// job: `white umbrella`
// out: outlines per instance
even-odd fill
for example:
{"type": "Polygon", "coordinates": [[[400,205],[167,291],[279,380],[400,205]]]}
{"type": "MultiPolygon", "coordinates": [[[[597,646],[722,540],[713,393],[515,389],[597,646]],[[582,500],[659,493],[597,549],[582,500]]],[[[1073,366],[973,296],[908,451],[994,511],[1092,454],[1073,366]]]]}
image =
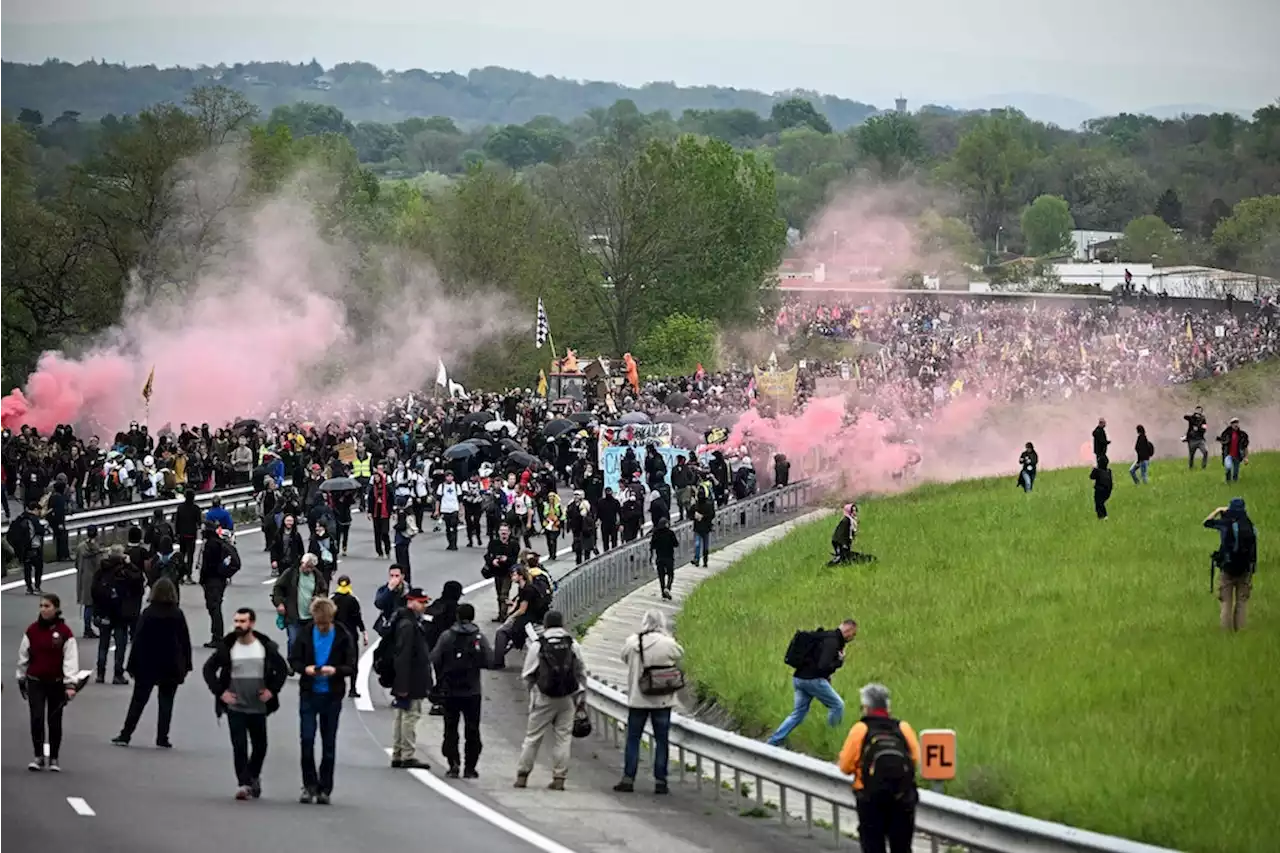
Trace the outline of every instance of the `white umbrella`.
{"type": "Polygon", "coordinates": [[[509,436],[514,436],[517,431],[516,425],[509,421],[499,419],[487,423],[485,428],[487,432],[495,433],[506,430],[509,436]]]}

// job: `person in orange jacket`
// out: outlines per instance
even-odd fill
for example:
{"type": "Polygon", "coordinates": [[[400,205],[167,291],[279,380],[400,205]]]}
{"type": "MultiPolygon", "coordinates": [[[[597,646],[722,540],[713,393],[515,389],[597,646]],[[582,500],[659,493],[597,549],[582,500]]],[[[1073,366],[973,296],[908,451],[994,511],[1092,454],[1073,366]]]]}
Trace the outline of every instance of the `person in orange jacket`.
{"type": "Polygon", "coordinates": [[[889,853],[911,853],[916,805],[918,800],[915,778],[921,759],[920,746],[916,733],[910,725],[890,716],[890,690],[881,684],[871,683],[861,689],[862,718],[851,728],[836,763],[843,774],[852,775],[859,823],[858,835],[863,853],[885,853],[887,841],[889,853]]]}

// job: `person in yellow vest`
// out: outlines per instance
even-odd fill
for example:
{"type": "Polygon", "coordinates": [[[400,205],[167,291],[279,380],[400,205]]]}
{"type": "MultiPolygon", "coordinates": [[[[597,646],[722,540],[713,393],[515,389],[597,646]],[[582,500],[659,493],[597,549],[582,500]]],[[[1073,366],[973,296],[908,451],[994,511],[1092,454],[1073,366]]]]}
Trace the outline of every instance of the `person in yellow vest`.
{"type": "Polygon", "coordinates": [[[359,482],[361,487],[359,493],[359,512],[365,512],[368,488],[371,478],[371,459],[365,447],[361,444],[357,449],[355,458],[352,462],[352,472],[351,476],[359,482]]]}

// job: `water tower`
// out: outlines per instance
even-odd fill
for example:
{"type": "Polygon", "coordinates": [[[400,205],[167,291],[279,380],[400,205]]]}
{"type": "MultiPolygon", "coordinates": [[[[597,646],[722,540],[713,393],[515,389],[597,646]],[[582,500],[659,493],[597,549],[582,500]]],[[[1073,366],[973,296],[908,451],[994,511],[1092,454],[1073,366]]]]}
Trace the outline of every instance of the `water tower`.
{"type": "Polygon", "coordinates": [[[901,96],[895,99],[895,108],[897,113],[904,114],[907,112],[907,99],[901,96]]]}

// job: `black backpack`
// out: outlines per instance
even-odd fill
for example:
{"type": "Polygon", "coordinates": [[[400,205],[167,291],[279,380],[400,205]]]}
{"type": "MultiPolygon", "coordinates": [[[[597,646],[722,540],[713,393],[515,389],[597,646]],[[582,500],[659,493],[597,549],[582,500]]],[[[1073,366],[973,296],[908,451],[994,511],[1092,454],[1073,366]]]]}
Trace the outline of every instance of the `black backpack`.
{"type": "MultiPolygon", "coordinates": [[[[376,647],[372,661],[372,670],[378,679],[378,683],[384,688],[389,689],[394,685],[396,676],[395,671],[394,634],[393,630],[388,630],[376,647]]],[[[392,621],[390,628],[394,627],[394,619],[392,621]]]]}
{"type": "Polygon", "coordinates": [[[550,576],[545,570],[541,570],[539,574],[533,575],[531,579],[531,583],[539,598],[539,605],[543,608],[549,609],[552,603],[554,593],[553,582],[550,576]]]}
{"type": "Polygon", "coordinates": [[[1224,570],[1228,575],[1237,576],[1245,574],[1252,570],[1256,562],[1257,546],[1255,529],[1248,517],[1241,517],[1234,520],[1228,530],[1229,545],[1224,547],[1226,557],[1224,570]]]}
{"type": "Polygon", "coordinates": [[[907,799],[915,790],[915,766],[898,720],[886,717],[865,717],[861,720],[868,728],[862,744],[860,772],[863,794],[875,798],[889,797],[895,799],[907,799]]]}
{"type": "Polygon", "coordinates": [[[442,680],[446,686],[456,687],[465,686],[472,672],[487,667],[478,631],[474,633],[455,633],[452,649],[444,657],[441,663],[442,680]]]}
{"type": "Polygon", "coordinates": [[[784,654],[784,663],[789,667],[797,669],[816,664],[816,658],[822,639],[823,629],[820,627],[814,631],[796,631],[784,654]]]}
{"type": "Polygon", "coordinates": [[[567,636],[544,637],[539,639],[538,664],[536,686],[543,695],[552,698],[559,698],[574,695],[579,688],[575,667],[574,642],[572,638],[567,636]]]}

